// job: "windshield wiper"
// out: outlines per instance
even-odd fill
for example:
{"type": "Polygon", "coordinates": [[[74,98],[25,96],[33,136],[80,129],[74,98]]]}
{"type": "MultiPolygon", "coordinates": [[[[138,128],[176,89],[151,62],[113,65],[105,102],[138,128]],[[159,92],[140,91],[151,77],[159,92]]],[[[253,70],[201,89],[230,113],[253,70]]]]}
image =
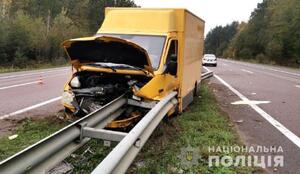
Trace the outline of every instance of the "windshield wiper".
{"type": "Polygon", "coordinates": [[[105,68],[111,69],[113,72],[117,72],[117,71],[114,67],[106,65],[105,63],[91,63],[93,64],[88,64],[88,65],[100,67],[105,68]]]}
{"type": "Polygon", "coordinates": [[[119,68],[127,68],[141,71],[145,73],[147,76],[148,73],[149,72],[144,69],[139,67],[138,67],[126,64],[116,64],[116,67],[119,68]]]}
{"type": "Polygon", "coordinates": [[[108,68],[113,70],[114,72],[118,71],[115,69],[122,68],[124,69],[125,68],[137,70],[141,71],[146,75],[147,75],[150,73],[144,69],[139,67],[133,66],[127,64],[123,64],[109,63],[105,63],[97,62],[99,63],[88,64],[94,66],[99,66],[104,68],[108,68]]]}
{"type": "Polygon", "coordinates": [[[140,70],[140,71],[144,72],[145,75],[148,75],[148,71],[147,71],[144,69],[137,67],[128,65],[129,67],[136,70],[140,70]]]}

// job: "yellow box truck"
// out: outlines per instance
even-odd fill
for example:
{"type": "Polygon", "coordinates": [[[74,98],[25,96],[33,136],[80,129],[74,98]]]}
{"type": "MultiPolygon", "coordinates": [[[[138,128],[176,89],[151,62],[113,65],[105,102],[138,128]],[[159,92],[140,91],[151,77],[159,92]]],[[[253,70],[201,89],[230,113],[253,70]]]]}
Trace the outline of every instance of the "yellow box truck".
{"type": "Polygon", "coordinates": [[[101,27],[94,36],[68,40],[63,43],[64,48],[71,61],[74,71],[72,78],[66,83],[62,97],[62,102],[65,107],[67,112],[77,116],[82,116],[98,109],[121,95],[125,94],[128,98],[130,105],[124,114],[108,126],[112,128],[121,127],[125,127],[139,120],[147,110],[152,108],[157,102],[174,90],[178,92],[178,107],[173,109],[172,112],[182,112],[192,101],[199,88],[201,79],[201,71],[204,42],[204,28],[205,22],[194,14],[185,9],[156,9],[134,8],[106,8],[104,21],[101,27]]]}

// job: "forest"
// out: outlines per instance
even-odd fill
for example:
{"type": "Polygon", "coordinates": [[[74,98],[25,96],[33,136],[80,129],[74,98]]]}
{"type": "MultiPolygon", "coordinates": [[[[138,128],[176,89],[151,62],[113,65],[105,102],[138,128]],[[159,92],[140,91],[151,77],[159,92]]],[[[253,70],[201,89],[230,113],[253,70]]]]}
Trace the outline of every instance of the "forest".
{"type": "MultiPolygon", "coordinates": [[[[136,5],[133,0],[21,0],[0,0],[0,67],[21,68],[48,63],[53,64],[64,64],[68,61],[60,45],[65,40],[71,38],[93,35],[100,26],[103,20],[105,7],[135,7],[136,5]]],[[[210,31],[207,35],[205,41],[205,52],[215,54],[220,57],[254,61],[264,63],[270,63],[289,66],[300,67],[300,0],[263,0],[252,13],[249,21],[240,23],[235,21],[225,26],[218,26],[210,31]]]]}
{"type": "Polygon", "coordinates": [[[134,1],[130,0],[0,0],[0,60],[0,67],[24,68],[38,65],[46,63],[55,64],[57,65],[66,63],[66,57],[62,48],[61,47],[61,43],[67,39],[93,35],[101,25],[104,17],[104,7],[136,7],[134,1]]]}
{"type": "Polygon", "coordinates": [[[213,53],[220,57],[231,58],[235,59],[260,62],[296,67],[300,67],[300,0],[264,0],[263,2],[258,4],[256,9],[252,13],[250,19],[247,23],[241,22],[243,23],[234,22],[226,26],[218,26],[210,31],[207,35],[205,41],[205,49],[206,53],[213,53]]]}

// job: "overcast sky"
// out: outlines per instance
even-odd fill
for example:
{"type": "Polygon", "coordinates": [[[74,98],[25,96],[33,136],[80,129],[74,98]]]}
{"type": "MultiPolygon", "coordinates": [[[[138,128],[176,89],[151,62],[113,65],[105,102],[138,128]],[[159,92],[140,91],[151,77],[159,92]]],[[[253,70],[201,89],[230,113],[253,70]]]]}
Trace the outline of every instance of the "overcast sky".
{"type": "Polygon", "coordinates": [[[218,25],[225,25],[230,23],[233,21],[248,21],[252,11],[256,8],[257,4],[262,2],[264,0],[134,0],[136,4],[142,7],[155,7],[160,8],[158,7],[173,8],[171,7],[178,8],[186,8],[200,17],[206,21],[206,25],[205,32],[207,34],[209,30],[213,28],[218,25]]]}

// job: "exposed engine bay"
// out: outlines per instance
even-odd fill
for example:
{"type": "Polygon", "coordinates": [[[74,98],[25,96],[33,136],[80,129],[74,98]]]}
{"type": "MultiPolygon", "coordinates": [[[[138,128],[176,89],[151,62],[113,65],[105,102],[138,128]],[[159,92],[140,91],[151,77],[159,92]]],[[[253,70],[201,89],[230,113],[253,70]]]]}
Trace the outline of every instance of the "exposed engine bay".
{"type": "MultiPolygon", "coordinates": [[[[118,97],[122,95],[126,95],[131,99],[133,95],[132,89],[135,88],[137,90],[144,86],[151,78],[149,77],[138,75],[130,75],[110,73],[81,71],[83,72],[77,72],[72,79],[69,84],[72,89],[70,90],[73,94],[73,100],[71,103],[75,110],[72,114],[78,117],[81,117],[99,109],[106,104],[112,101],[118,97]]],[[[140,116],[144,111],[137,107],[132,106],[127,109],[123,115],[129,118],[140,116]]]]}
{"type": "Polygon", "coordinates": [[[77,70],[70,82],[66,86],[62,98],[62,102],[66,109],[66,113],[70,113],[77,117],[82,117],[100,109],[105,105],[124,95],[127,99],[127,104],[124,113],[106,127],[113,128],[117,128],[129,126],[132,123],[137,121],[146,114],[148,110],[152,108],[159,99],[162,96],[174,86],[165,84],[171,77],[159,75],[155,78],[151,60],[145,48],[138,45],[134,42],[116,37],[100,35],[102,36],[89,37],[82,40],[72,39],[67,41],[63,44],[66,51],[72,62],[73,68],[77,70]]]}

